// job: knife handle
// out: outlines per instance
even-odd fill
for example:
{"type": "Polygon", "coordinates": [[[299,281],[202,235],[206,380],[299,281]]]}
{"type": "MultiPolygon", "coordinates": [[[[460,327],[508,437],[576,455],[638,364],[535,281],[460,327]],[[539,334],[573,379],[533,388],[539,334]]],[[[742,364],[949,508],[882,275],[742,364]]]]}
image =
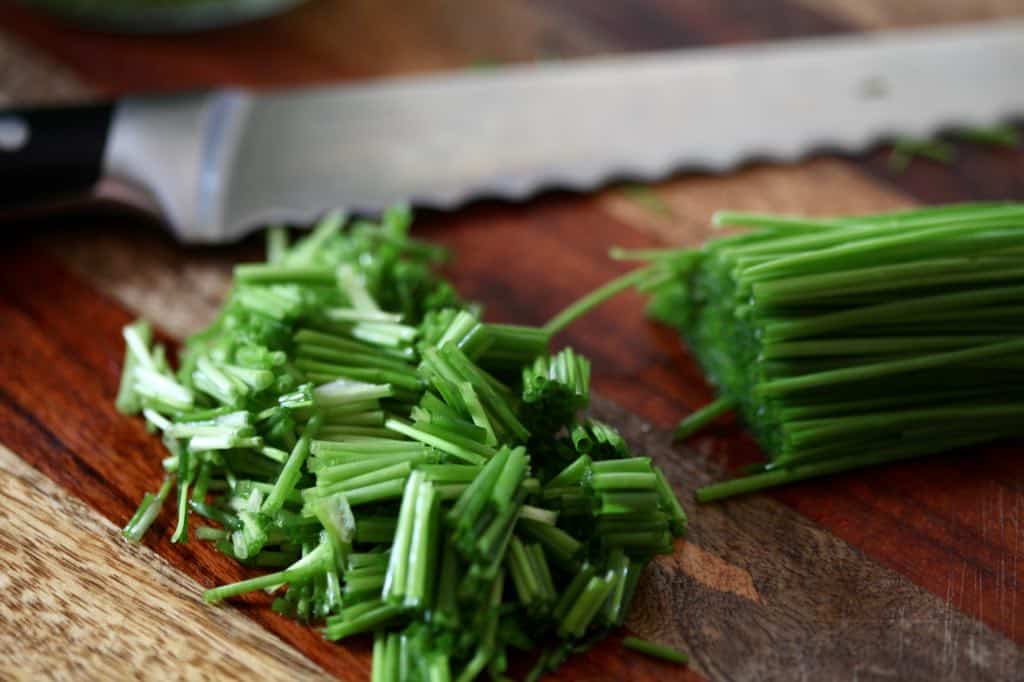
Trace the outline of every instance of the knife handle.
{"type": "Polygon", "coordinates": [[[113,105],[105,103],[76,106],[27,108],[0,111],[0,204],[11,206],[46,198],[89,190],[100,177],[103,165],[103,155],[113,114],[113,105]]]}

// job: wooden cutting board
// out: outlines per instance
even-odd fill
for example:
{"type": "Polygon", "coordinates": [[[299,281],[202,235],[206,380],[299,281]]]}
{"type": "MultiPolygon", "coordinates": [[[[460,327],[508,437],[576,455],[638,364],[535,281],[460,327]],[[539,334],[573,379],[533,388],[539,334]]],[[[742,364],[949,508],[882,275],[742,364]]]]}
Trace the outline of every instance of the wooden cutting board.
{"type": "MultiPolygon", "coordinates": [[[[643,321],[640,298],[627,293],[586,318],[558,338],[594,358],[597,414],[621,426],[632,444],[663,465],[692,518],[690,535],[649,569],[626,629],[687,649],[693,662],[685,672],[623,650],[617,637],[572,660],[556,677],[564,679],[829,679],[988,680],[1024,678],[1024,463],[1019,447],[984,448],[806,483],[773,493],[698,508],[691,490],[758,456],[752,442],[730,423],[681,447],[671,443],[667,428],[711,398],[710,390],[672,332],[643,321]]],[[[334,645],[256,602],[212,609],[199,602],[201,588],[243,577],[244,572],[202,543],[169,544],[171,519],[160,518],[142,548],[127,547],[116,534],[143,494],[160,479],[161,448],[140,423],[113,410],[122,350],[118,329],[139,314],[159,321],[170,337],[179,339],[208,322],[225,290],[232,262],[261,257],[257,240],[218,249],[184,250],[140,219],[94,217],[23,226],[0,254],[0,678],[121,679],[331,676],[365,680],[370,666],[368,641],[334,645]]],[[[78,31],[4,4],[0,11],[0,86],[17,100],[232,83],[278,85],[604,53],[984,18],[1024,9],[1014,2],[888,2],[880,0],[695,1],[495,0],[491,2],[316,0],[293,14],[239,29],[178,38],[112,37],[78,31]]],[[[448,271],[464,294],[486,302],[491,320],[540,323],[578,295],[623,271],[605,256],[608,247],[696,243],[707,236],[709,213],[722,207],[822,214],[879,210],[925,202],[1024,197],[1024,153],[962,147],[952,168],[917,162],[904,175],[889,174],[881,151],[854,158],[823,157],[789,168],[757,166],[726,177],[683,176],[645,191],[617,187],[587,198],[553,194],[518,206],[484,203],[449,215],[427,214],[416,225],[421,235],[451,245],[458,256],[448,271]]]]}

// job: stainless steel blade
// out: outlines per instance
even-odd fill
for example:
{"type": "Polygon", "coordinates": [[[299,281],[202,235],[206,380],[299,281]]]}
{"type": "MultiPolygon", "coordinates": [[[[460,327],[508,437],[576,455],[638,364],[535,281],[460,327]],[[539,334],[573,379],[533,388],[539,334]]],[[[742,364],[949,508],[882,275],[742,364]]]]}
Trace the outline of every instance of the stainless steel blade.
{"type": "Polygon", "coordinates": [[[1024,19],[993,23],[734,47],[698,49],[365,83],[343,87],[254,94],[237,91],[173,98],[129,99],[119,106],[106,159],[108,175],[138,182],[155,197],[179,235],[190,242],[235,239],[259,223],[306,220],[332,207],[372,213],[398,200],[445,209],[482,196],[521,199],[543,188],[591,189],[613,178],[655,179],[682,168],[720,172],[752,159],[791,161],[819,148],[856,151],[892,135],[929,136],[946,127],[990,124],[1024,112],[1024,19]]]}

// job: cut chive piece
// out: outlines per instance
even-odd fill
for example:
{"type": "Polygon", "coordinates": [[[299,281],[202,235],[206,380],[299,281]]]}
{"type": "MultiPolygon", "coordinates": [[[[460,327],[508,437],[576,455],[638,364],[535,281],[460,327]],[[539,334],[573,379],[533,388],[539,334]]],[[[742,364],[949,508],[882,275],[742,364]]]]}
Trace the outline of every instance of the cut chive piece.
{"type": "Polygon", "coordinates": [[[210,589],[203,593],[203,600],[212,603],[258,590],[278,585],[301,581],[308,578],[322,570],[322,563],[328,554],[327,545],[319,545],[317,549],[282,571],[210,589]]]}
{"type": "Polygon", "coordinates": [[[974,127],[961,129],[956,132],[956,136],[965,141],[985,146],[1012,148],[1020,145],[1020,134],[1014,126],[1007,124],[986,127],[974,127]]]}
{"type": "Polygon", "coordinates": [[[318,414],[307,424],[302,436],[291,452],[271,492],[267,497],[261,510],[265,514],[273,514],[281,509],[287,496],[294,488],[301,474],[301,469],[309,454],[310,444],[320,426],[321,418],[318,414]]]}
{"type": "Polygon", "coordinates": [[[675,438],[679,440],[685,439],[722,415],[727,413],[735,408],[735,401],[728,398],[720,398],[691,414],[680,423],[675,432],[675,438]]]}
{"type": "Polygon", "coordinates": [[[140,542],[142,537],[156,518],[174,483],[176,477],[168,476],[156,494],[146,493],[136,512],[122,530],[122,534],[129,542],[136,543],[140,542]]]}
{"type": "Polygon", "coordinates": [[[404,600],[409,569],[409,557],[417,511],[417,497],[423,492],[422,487],[425,479],[421,472],[415,472],[405,484],[391,556],[383,588],[383,599],[393,603],[400,603],[404,600]]]}
{"type": "Polygon", "coordinates": [[[654,658],[657,658],[682,665],[687,664],[689,659],[687,654],[674,648],[632,636],[627,636],[622,641],[622,645],[627,648],[634,650],[654,658]]]}
{"type": "Polygon", "coordinates": [[[470,440],[453,435],[440,433],[435,429],[426,424],[421,424],[416,428],[396,419],[389,419],[385,424],[386,428],[431,446],[441,451],[472,464],[479,464],[484,462],[487,457],[493,456],[493,449],[470,440]]]}
{"type": "Polygon", "coordinates": [[[602,303],[628,288],[640,285],[644,279],[650,277],[653,269],[649,266],[629,272],[593,291],[569,306],[547,322],[543,328],[545,332],[551,335],[557,334],[577,319],[602,303]]]}

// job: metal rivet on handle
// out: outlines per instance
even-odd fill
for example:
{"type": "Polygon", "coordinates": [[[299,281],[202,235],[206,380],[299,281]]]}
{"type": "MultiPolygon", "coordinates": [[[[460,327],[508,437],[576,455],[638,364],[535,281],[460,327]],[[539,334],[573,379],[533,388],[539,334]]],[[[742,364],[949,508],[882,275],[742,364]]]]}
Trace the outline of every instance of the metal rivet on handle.
{"type": "Polygon", "coordinates": [[[4,116],[0,115],[0,151],[5,152],[16,152],[26,145],[30,136],[30,129],[28,123],[23,119],[19,117],[11,115],[4,116]]]}

